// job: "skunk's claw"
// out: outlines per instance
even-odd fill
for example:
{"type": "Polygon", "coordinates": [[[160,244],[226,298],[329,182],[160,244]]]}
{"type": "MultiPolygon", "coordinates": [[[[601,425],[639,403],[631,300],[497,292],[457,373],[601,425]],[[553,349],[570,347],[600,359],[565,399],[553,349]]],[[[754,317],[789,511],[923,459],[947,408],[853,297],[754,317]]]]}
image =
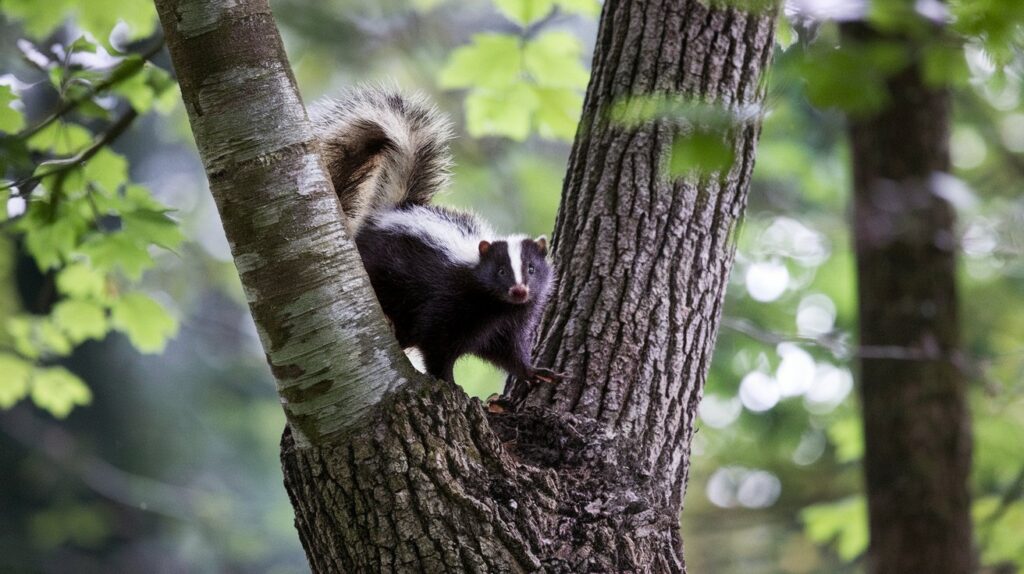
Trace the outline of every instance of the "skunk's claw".
{"type": "Polygon", "coordinates": [[[506,412],[512,409],[512,404],[508,398],[496,393],[487,398],[486,403],[487,411],[491,413],[498,414],[506,412]]]}
{"type": "Polygon", "coordinates": [[[542,383],[556,383],[568,378],[569,374],[565,373],[556,372],[550,369],[544,368],[534,369],[527,381],[532,384],[542,383]]]}

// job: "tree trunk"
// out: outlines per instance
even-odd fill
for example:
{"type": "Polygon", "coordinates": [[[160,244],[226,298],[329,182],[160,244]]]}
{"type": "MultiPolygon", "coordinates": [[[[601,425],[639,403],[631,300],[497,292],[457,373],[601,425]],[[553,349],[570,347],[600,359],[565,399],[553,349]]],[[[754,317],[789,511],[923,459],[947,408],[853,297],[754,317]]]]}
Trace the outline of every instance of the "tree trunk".
{"type": "Polygon", "coordinates": [[[730,170],[671,182],[664,172],[679,122],[662,119],[630,127],[610,124],[609,108],[628,97],[656,94],[694,98],[746,114],[763,99],[763,76],[772,52],[775,10],[710,9],[696,0],[606,0],[602,16],[591,81],[554,236],[554,260],[560,283],[541,330],[538,363],[572,372],[558,387],[510,387],[525,405],[514,412],[490,414],[455,386],[412,373],[385,328],[323,172],[265,1],[156,0],[196,137],[246,291],[289,416],[281,451],[285,483],[296,512],[296,526],[314,572],[683,572],[679,522],[693,423],[714,342],[734,247],[731,238],[744,208],[760,117],[738,123],[727,134],[737,158],[730,170]]]}
{"type": "Polygon", "coordinates": [[[378,402],[383,394],[414,374],[388,330],[356,250],[346,235],[339,203],[326,173],[267,0],[155,0],[194,135],[244,289],[295,440],[306,445],[342,431],[378,402]]]}
{"type": "MultiPolygon", "coordinates": [[[[889,103],[880,113],[850,120],[854,179],[854,207],[861,346],[889,350],[890,358],[862,357],[860,366],[865,442],[865,467],[870,529],[869,573],[927,572],[937,574],[964,574],[974,571],[968,481],[971,459],[971,434],[965,396],[967,381],[960,347],[956,287],[956,240],[953,209],[940,192],[941,177],[950,171],[948,144],[951,99],[946,89],[927,85],[916,62],[888,80],[889,103]]],[[[920,54],[921,46],[911,38],[879,35],[862,24],[845,26],[845,39],[855,42],[884,40],[899,42],[908,54],[920,54]]]]}

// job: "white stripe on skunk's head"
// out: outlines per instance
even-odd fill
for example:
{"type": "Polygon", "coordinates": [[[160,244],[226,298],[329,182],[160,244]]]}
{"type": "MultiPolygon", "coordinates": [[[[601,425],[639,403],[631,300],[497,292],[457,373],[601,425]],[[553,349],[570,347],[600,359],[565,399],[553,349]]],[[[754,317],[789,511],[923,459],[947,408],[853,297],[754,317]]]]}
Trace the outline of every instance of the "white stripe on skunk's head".
{"type": "Polygon", "coordinates": [[[480,262],[474,272],[478,280],[494,297],[510,304],[523,304],[539,298],[546,298],[550,288],[550,269],[545,259],[547,245],[544,236],[533,241],[524,235],[515,235],[492,242],[483,240],[478,243],[480,262]]]}

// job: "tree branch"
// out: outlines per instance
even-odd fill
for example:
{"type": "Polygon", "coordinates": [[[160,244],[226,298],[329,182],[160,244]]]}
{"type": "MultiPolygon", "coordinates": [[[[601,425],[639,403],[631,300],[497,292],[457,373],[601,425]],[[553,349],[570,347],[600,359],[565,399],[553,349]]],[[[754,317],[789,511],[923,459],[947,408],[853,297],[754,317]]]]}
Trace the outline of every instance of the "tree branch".
{"type": "Polygon", "coordinates": [[[45,162],[39,165],[37,169],[48,168],[43,173],[37,173],[5,186],[0,186],[0,191],[8,189],[19,189],[16,195],[23,196],[28,195],[23,188],[28,185],[36,183],[49,176],[62,174],[83,164],[93,157],[102,149],[113,142],[128,129],[138,116],[138,112],[133,107],[124,112],[114,123],[88,146],[73,156],[45,162]]]}
{"type": "Polygon", "coordinates": [[[420,377],[410,365],[387,326],[353,242],[347,236],[340,206],[319,154],[319,148],[296,86],[267,0],[240,2],[197,0],[155,0],[194,134],[258,331],[297,446],[323,445],[353,429],[380,401],[384,394],[420,377]]]}
{"type": "Polygon", "coordinates": [[[198,492],[125,471],[98,457],[83,453],[76,438],[60,426],[46,423],[23,408],[17,408],[0,418],[0,428],[9,436],[26,448],[40,453],[53,464],[76,476],[89,488],[101,496],[130,508],[143,510],[182,520],[191,521],[198,519],[199,500],[206,500],[210,495],[201,496],[198,492]]]}
{"type": "Polygon", "coordinates": [[[98,94],[115,86],[125,80],[129,79],[141,70],[145,64],[163,49],[165,42],[161,35],[152,47],[139,55],[140,60],[127,60],[123,69],[118,67],[105,79],[95,84],[86,92],[79,97],[62,101],[61,105],[49,116],[34,126],[27,129],[17,135],[18,139],[26,139],[37,133],[48,126],[61,117],[73,111],[84,102],[89,100],[98,94]]]}

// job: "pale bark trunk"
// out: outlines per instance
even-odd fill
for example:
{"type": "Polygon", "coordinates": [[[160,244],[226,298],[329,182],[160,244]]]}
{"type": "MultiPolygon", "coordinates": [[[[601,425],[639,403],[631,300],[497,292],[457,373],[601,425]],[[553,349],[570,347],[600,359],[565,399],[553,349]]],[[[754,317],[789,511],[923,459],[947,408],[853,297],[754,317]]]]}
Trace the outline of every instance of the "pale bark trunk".
{"type": "Polygon", "coordinates": [[[306,120],[264,0],[243,3],[157,0],[196,136],[250,302],[290,417],[281,450],[286,485],[296,511],[296,526],[315,572],[684,572],[678,525],[695,414],[715,337],[733,250],[731,238],[745,203],[758,129],[757,121],[740,124],[730,133],[738,158],[728,173],[669,183],[664,174],[668,150],[679,129],[667,120],[626,128],[608,123],[609,106],[626,97],[656,93],[694,97],[736,109],[759,103],[772,46],[774,13],[709,8],[697,1],[605,1],[591,83],[557,222],[554,260],[561,283],[541,330],[539,364],[570,369],[573,376],[556,388],[512,389],[527,400],[517,412],[489,415],[458,388],[409,373],[380,317],[316,156],[306,120]]]}
{"type": "Polygon", "coordinates": [[[414,375],[386,326],[354,245],[346,236],[338,202],[323,165],[267,0],[157,0],[156,3],[195,137],[255,322],[296,441],[305,445],[342,432],[387,392],[414,375]]]}
{"type": "MultiPolygon", "coordinates": [[[[968,482],[971,463],[971,433],[966,401],[967,378],[960,348],[956,279],[956,244],[953,208],[938,190],[938,177],[951,170],[948,148],[950,97],[947,89],[928,85],[917,62],[887,81],[890,102],[880,113],[850,120],[854,182],[854,208],[861,345],[894,349],[894,358],[861,358],[860,371],[865,441],[865,467],[870,529],[868,572],[880,574],[922,572],[937,574],[966,574],[975,570],[968,482]]],[[[844,30],[846,40],[858,42],[884,41],[901,43],[907,54],[921,54],[921,46],[912,39],[881,35],[862,25],[847,25],[844,30]]]]}

